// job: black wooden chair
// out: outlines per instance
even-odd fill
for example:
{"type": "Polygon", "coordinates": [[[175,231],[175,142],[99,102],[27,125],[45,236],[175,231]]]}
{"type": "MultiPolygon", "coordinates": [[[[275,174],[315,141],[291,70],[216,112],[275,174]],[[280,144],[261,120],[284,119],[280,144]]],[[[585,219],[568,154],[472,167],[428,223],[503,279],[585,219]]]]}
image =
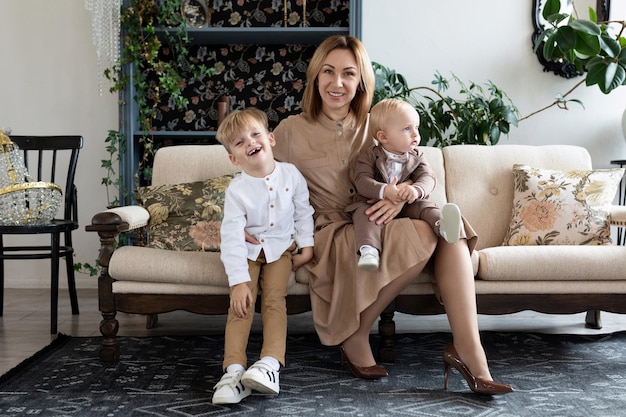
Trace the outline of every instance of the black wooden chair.
{"type": "Polygon", "coordinates": [[[0,225],[0,316],[2,316],[4,292],[4,260],[13,260],[51,259],[51,334],[57,333],[59,270],[60,258],[65,258],[72,314],[79,314],[74,272],[72,237],[72,231],[78,228],[77,189],[74,182],[79,152],[83,145],[83,138],[79,136],[11,136],[10,138],[20,149],[28,172],[34,181],[43,181],[58,184],[63,190],[62,218],[53,220],[46,224],[0,225]],[[4,246],[3,235],[38,235],[41,234],[50,235],[50,244],[4,246]],[[65,181],[63,185],[56,181],[65,181]]]}

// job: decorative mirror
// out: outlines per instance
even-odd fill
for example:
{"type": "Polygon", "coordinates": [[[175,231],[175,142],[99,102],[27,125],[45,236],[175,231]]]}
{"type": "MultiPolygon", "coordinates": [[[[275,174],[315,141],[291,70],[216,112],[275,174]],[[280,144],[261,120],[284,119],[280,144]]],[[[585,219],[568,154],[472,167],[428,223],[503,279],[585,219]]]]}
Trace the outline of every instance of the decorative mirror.
{"type": "MultiPolygon", "coordinates": [[[[572,64],[565,62],[559,62],[547,61],[543,56],[543,47],[541,44],[537,49],[537,54],[539,62],[543,65],[545,73],[551,71],[557,75],[566,78],[573,78],[581,75],[572,64]]],[[[532,14],[534,30],[532,37],[532,46],[535,47],[537,40],[541,34],[547,27],[547,23],[543,18],[542,13],[546,0],[533,0],[533,9],[532,14]]],[[[598,21],[605,21],[609,20],[610,12],[610,0],[596,0],[596,4],[595,8],[597,13],[598,21]]],[[[561,11],[569,14],[572,13],[574,7],[573,0],[561,0],[561,11]]],[[[584,9],[578,7],[579,12],[584,9]]],[[[585,6],[585,10],[590,6],[585,6]]],[[[586,11],[584,16],[587,16],[586,11]]]]}

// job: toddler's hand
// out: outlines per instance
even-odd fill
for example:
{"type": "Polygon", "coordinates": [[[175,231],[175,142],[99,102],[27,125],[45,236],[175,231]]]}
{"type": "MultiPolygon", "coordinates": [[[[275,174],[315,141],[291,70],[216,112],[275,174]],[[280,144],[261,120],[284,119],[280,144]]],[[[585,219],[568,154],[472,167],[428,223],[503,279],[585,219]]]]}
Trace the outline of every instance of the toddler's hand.
{"type": "Polygon", "coordinates": [[[398,178],[394,176],[390,183],[384,188],[383,194],[383,198],[388,200],[396,204],[400,203],[405,201],[406,199],[401,197],[399,193],[400,191],[397,185],[398,178]]]}
{"type": "Polygon", "coordinates": [[[407,202],[410,204],[420,198],[420,194],[418,189],[408,184],[400,184],[398,187],[398,195],[402,200],[407,202]]]}

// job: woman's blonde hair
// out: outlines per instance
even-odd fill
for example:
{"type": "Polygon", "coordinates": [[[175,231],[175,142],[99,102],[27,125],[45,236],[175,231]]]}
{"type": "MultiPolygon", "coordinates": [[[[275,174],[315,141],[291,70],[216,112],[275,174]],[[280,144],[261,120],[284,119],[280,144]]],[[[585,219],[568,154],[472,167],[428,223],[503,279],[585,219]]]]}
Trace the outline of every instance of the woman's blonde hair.
{"type": "Polygon", "coordinates": [[[402,108],[408,108],[415,111],[414,107],[409,103],[403,100],[396,98],[387,98],[375,104],[370,110],[369,123],[369,136],[376,138],[377,132],[386,130],[385,127],[387,120],[390,114],[402,108]]]}
{"type": "Polygon", "coordinates": [[[305,116],[310,120],[315,120],[321,112],[322,106],[322,100],[317,88],[317,77],[329,53],[337,49],[344,49],[352,52],[356,60],[361,79],[356,94],[351,103],[351,110],[355,116],[356,123],[360,124],[364,123],[370,108],[375,88],[375,78],[371,61],[362,42],[356,37],[345,35],[335,35],[327,38],[317,47],[307,69],[307,84],[303,93],[302,106],[305,116]]]}
{"type": "Polygon", "coordinates": [[[231,154],[230,146],[240,132],[244,131],[250,128],[253,124],[257,124],[265,128],[266,132],[268,131],[268,117],[265,112],[253,107],[250,107],[243,110],[231,112],[224,119],[219,126],[216,133],[216,138],[226,149],[231,154]]]}

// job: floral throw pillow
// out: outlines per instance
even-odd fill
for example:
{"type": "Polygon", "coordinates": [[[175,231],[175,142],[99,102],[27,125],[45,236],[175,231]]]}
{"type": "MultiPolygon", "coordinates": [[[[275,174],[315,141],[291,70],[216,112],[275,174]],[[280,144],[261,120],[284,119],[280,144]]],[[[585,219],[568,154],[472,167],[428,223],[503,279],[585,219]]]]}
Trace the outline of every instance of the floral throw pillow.
{"type": "Polygon", "coordinates": [[[234,175],[226,175],[203,181],[170,185],[162,185],[142,187],[138,190],[142,205],[150,212],[148,246],[157,248],[181,251],[220,251],[220,229],[223,216],[224,198],[225,192],[234,175]]]}
{"type": "Polygon", "coordinates": [[[517,164],[513,166],[514,182],[514,206],[509,229],[504,239],[503,245],[611,245],[610,229],[607,206],[611,205],[624,172],[622,168],[598,170],[583,170],[563,171],[534,168],[526,165],[517,164]]]}

